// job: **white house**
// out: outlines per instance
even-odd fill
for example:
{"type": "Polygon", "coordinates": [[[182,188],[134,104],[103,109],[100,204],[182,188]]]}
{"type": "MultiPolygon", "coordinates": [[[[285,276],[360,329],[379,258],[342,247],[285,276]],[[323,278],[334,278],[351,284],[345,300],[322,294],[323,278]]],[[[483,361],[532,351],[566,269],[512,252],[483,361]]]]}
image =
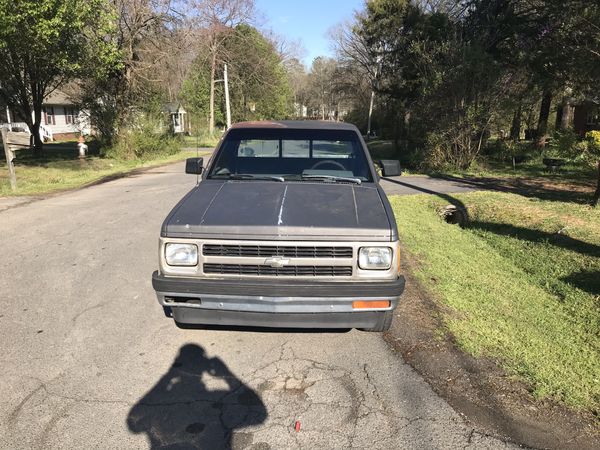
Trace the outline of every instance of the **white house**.
{"type": "Polygon", "coordinates": [[[91,132],[91,126],[88,113],[84,111],[79,110],[75,103],[62,91],[56,90],[48,96],[43,104],[42,117],[42,123],[52,134],[52,140],[75,139],[82,135],[89,135],[91,132]]]}
{"type": "MultiPolygon", "coordinates": [[[[41,137],[46,141],[75,139],[82,135],[89,135],[91,132],[91,126],[88,112],[80,110],[72,100],[62,91],[56,90],[45,99],[43,105],[40,132],[41,137]]],[[[8,108],[3,108],[0,119],[0,126],[7,127],[9,122],[11,123],[11,128],[16,128],[28,132],[28,126],[23,122],[8,108]]]]}

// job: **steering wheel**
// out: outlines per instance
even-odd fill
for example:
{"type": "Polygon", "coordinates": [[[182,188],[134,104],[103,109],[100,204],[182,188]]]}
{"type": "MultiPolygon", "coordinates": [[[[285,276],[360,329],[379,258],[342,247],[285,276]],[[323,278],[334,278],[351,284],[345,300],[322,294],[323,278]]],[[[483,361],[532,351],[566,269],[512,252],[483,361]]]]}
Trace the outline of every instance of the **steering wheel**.
{"type": "Polygon", "coordinates": [[[345,171],[346,169],[344,165],[337,161],[331,160],[322,160],[313,165],[309,170],[317,169],[321,166],[326,165],[332,165],[341,170],[345,171]]]}

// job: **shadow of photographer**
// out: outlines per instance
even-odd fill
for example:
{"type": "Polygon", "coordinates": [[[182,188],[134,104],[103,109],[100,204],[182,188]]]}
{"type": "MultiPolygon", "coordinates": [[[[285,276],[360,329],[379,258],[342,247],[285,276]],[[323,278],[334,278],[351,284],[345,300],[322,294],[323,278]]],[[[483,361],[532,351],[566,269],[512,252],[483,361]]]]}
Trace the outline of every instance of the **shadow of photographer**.
{"type": "Polygon", "coordinates": [[[267,412],[265,406],[257,393],[240,381],[218,357],[207,358],[203,348],[194,344],[186,344],[182,348],[167,373],[132,407],[127,418],[127,425],[133,433],[145,433],[149,440],[151,449],[230,449],[235,430],[262,423],[267,419],[267,412]]]}

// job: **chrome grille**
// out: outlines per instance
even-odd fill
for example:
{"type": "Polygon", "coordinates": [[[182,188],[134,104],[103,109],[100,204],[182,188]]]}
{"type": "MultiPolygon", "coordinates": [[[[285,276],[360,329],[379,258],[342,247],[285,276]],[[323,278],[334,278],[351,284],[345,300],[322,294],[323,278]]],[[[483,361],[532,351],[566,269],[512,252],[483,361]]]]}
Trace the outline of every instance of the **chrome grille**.
{"type": "Polygon", "coordinates": [[[204,273],[209,274],[238,275],[277,276],[313,276],[317,277],[322,276],[352,276],[352,266],[315,266],[311,265],[295,266],[286,266],[277,268],[266,265],[228,264],[219,264],[205,263],[203,266],[204,273]]]}
{"type": "Polygon", "coordinates": [[[315,246],[276,246],[254,245],[226,245],[204,244],[202,250],[204,256],[244,257],[266,257],[279,256],[291,258],[352,258],[353,254],[353,247],[315,246]]]}

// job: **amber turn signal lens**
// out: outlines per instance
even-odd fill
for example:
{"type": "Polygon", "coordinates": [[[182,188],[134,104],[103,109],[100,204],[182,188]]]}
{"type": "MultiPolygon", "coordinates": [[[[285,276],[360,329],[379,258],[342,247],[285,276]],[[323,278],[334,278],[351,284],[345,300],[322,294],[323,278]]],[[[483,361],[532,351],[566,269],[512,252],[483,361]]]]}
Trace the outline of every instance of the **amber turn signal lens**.
{"type": "Polygon", "coordinates": [[[353,309],[363,309],[384,308],[389,308],[392,303],[388,300],[375,300],[373,301],[353,301],[352,304],[353,309]]]}

